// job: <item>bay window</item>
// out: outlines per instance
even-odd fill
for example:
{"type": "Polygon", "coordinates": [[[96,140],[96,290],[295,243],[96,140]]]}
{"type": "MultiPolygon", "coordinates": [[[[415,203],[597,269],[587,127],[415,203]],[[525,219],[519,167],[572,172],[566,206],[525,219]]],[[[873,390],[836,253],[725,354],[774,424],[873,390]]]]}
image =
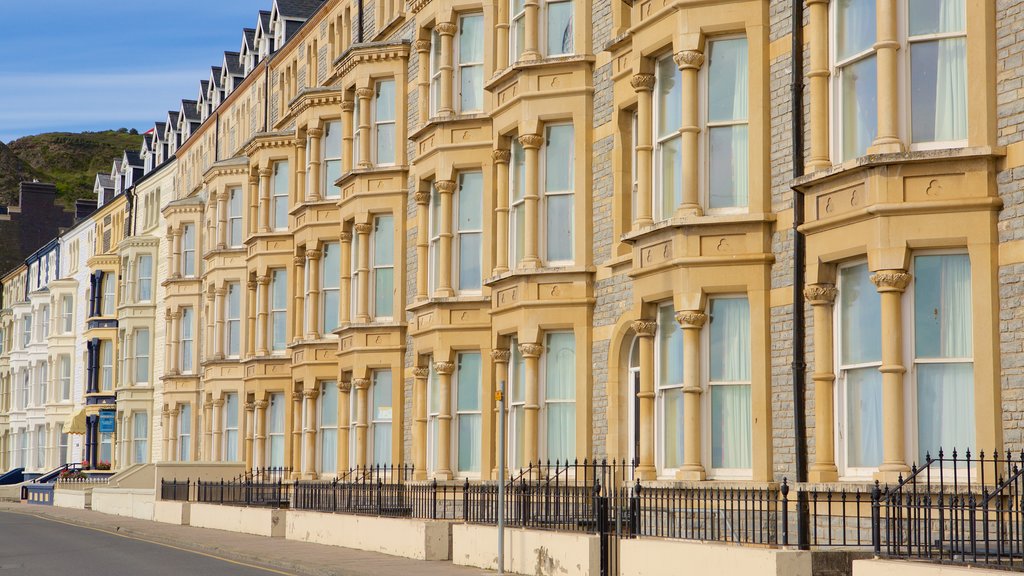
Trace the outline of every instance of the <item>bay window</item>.
{"type": "MultiPolygon", "coordinates": [[[[182,234],[182,268],[181,273],[183,277],[194,277],[196,269],[196,227],[192,223],[183,225],[182,234]]],[[[104,278],[106,281],[106,274],[104,278]]]]}
{"type": "Polygon", "coordinates": [[[283,230],[287,228],[288,224],[288,220],[289,170],[288,161],[273,162],[272,172],[271,189],[271,216],[272,220],[270,226],[274,230],[283,230]]]}
{"type": "Polygon", "coordinates": [[[340,244],[336,242],[323,243],[323,254],[321,262],[322,271],[320,276],[321,282],[320,292],[322,301],[320,322],[323,334],[332,332],[338,327],[340,315],[340,244]]]}
{"type": "Polygon", "coordinates": [[[237,187],[229,189],[228,196],[228,245],[233,248],[242,246],[244,241],[243,230],[243,198],[242,189],[237,187]]]}
{"type": "Polygon", "coordinates": [[[349,263],[350,267],[349,273],[351,278],[350,283],[351,289],[349,290],[350,296],[350,300],[347,304],[350,309],[350,318],[356,318],[358,314],[359,284],[360,271],[359,266],[360,243],[359,238],[360,234],[356,233],[352,235],[349,263]]]}
{"type": "Polygon", "coordinates": [[[342,189],[334,183],[341,177],[342,135],[342,126],[340,120],[325,121],[323,131],[322,162],[324,178],[323,187],[325,198],[340,198],[342,189]]]}
{"type": "Polygon", "coordinates": [[[441,74],[442,48],[441,35],[435,26],[430,33],[431,48],[429,55],[429,99],[429,113],[431,117],[436,116],[440,105],[441,95],[441,74]]]}
{"type": "Polygon", "coordinates": [[[73,310],[74,302],[73,297],[69,295],[61,296],[61,320],[62,332],[65,334],[70,334],[73,329],[73,320],[74,314],[73,310]]]}
{"type": "Polygon", "coordinates": [[[336,381],[323,381],[319,396],[319,453],[317,470],[321,473],[333,473],[337,471],[338,437],[338,389],[336,381]]]}
{"type": "Polygon", "coordinates": [[[362,163],[361,148],[362,131],[360,128],[361,120],[361,98],[357,97],[352,99],[353,103],[353,111],[352,116],[353,120],[351,128],[352,140],[352,147],[353,165],[358,166],[362,163]]]}
{"type": "Polygon", "coordinates": [[[287,293],[286,274],[284,269],[275,269],[271,271],[270,294],[270,317],[271,351],[284,351],[286,342],[287,300],[287,293]]]}
{"type": "Polygon", "coordinates": [[[709,355],[708,383],[711,399],[710,423],[711,427],[711,465],[713,469],[724,470],[750,469],[751,465],[752,449],[750,312],[748,298],[723,297],[710,300],[709,355]]]}
{"type": "MultiPolygon", "coordinates": [[[[135,331],[135,340],[134,344],[135,352],[135,384],[144,384],[150,382],[150,334],[148,329],[144,328],[140,328],[135,331]]],[[[191,372],[191,330],[189,327],[189,340],[186,347],[184,339],[182,343],[183,349],[183,367],[184,365],[184,356],[187,350],[189,361],[189,366],[187,371],[191,372]]],[[[182,317],[183,325],[183,338],[186,324],[184,324],[186,317],[184,313],[182,317]]],[[[191,309],[185,309],[186,311],[191,312],[191,309]]],[[[187,318],[192,318],[190,314],[187,318]]]]}
{"type": "Polygon", "coordinates": [[[509,46],[510,62],[515,62],[519,61],[525,48],[526,22],[526,4],[525,0],[510,0],[510,6],[509,14],[510,14],[509,46]]]}
{"type": "Polygon", "coordinates": [[[463,114],[483,111],[483,96],[484,74],[483,68],[484,54],[484,19],[482,14],[469,14],[460,16],[456,52],[457,56],[456,75],[456,84],[459,96],[459,112],[463,114]]]}
{"type": "Polygon", "coordinates": [[[482,431],[481,416],[482,399],[481,382],[481,356],[479,352],[462,352],[457,354],[455,378],[455,429],[457,437],[457,471],[467,473],[480,473],[480,464],[482,431]]]}
{"type": "Polygon", "coordinates": [[[224,398],[222,421],[224,422],[224,426],[223,443],[224,441],[223,453],[225,462],[234,462],[238,461],[239,436],[239,412],[238,395],[235,393],[227,393],[224,398]]]}
{"type": "Polygon", "coordinates": [[[100,351],[100,366],[101,382],[100,391],[107,392],[113,390],[113,343],[108,340],[102,340],[99,345],[100,351]]]}
{"type": "Polygon", "coordinates": [[[515,268],[525,255],[526,220],[525,211],[525,151],[517,138],[513,138],[511,149],[510,183],[509,188],[510,195],[509,226],[509,233],[511,237],[509,242],[510,256],[509,260],[515,268]]]}
{"type": "Polygon", "coordinates": [[[927,454],[937,456],[939,449],[945,450],[974,448],[975,439],[971,267],[967,254],[942,254],[938,255],[919,255],[914,258],[913,322],[914,344],[914,377],[917,401],[917,434],[918,462],[924,462],[927,454]]]}
{"type": "Polygon", "coordinates": [[[178,461],[191,461],[191,438],[192,412],[190,404],[182,404],[180,407],[178,427],[178,461]]]}
{"type": "Polygon", "coordinates": [[[457,253],[453,259],[457,265],[457,287],[460,292],[480,292],[482,277],[482,212],[483,176],[481,172],[468,172],[459,174],[456,207],[457,213],[453,219],[456,223],[454,247],[457,253]]]}
{"type": "Polygon", "coordinates": [[[573,243],[574,231],[574,127],[570,124],[547,125],[543,159],[544,187],[544,210],[545,216],[544,235],[546,250],[546,262],[551,263],[571,263],[574,256],[573,243]]]}
{"type": "Polygon", "coordinates": [[[575,417],[576,413],[575,398],[576,379],[575,364],[576,356],[575,337],[572,332],[555,332],[546,334],[543,377],[546,450],[546,459],[567,462],[576,455],[575,417]]]}
{"type": "Polygon", "coordinates": [[[911,117],[911,139],[912,143],[964,141],[967,137],[967,100],[966,13],[964,0],[908,0],[907,37],[909,48],[910,72],[909,100],[911,117]]]}
{"type": "Polygon", "coordinates": [[[102,287],[102,316],[113,316],[115,313],[115,292],[116,290],[114,274],[109,272],[102,272],[101,289],[102,287]]]}
{"type": "Polygon", "coordinates": [[[280,468],[284,466],[285,437],[285,403],[284,394],[280,393],[270,394],[266,426],[267,432],[266,451],[266,464],[271,467],[280,468]]]}
{"type": "Polygon", "coordinates": [[[40,332],[41,340],[45,339],[49,336],[50,320],[50,308],[48,304],[44,304],[40,306],[40,332]]]}
{"type": "Polygon", "coordinates": [[[137,278],[137,300],[140,302],[150,302],[152,299],[152,281],[153,277],[152,264],[153,260],[151,255],[139,255],[137,262],[136,270],[137,278]]]}
{"type": "Polygon", "coordinates": [[[241,290],[239,282],[229,282],[227,285],[227,304],[226,313],[225,348],[226,356],[234,358],[239,356],[240,350],[240,318],[241,290]]]}
{"type": "Polygon", "coordinates": [[[442,398],[440,391],[440,377],[431,361],[427,385],[427,464],[428,472],[432,473],[440,467],[448,468],[438,461],[440,451],[438,444],[442,398]]]}
{"type": "Polygon", "coordinates": [[[671,470],[679,468],[684,463],[684,437],[683,355],[682,333],[675,319],[672,303],[661,305],[658,309],[655,352],[656,380],[657,385],[656,396],[657,419],[661,424],[656,428],[658,437],[658,452],[660,456],[660,466],[662,470],[671,470]]]}
{"type": "Polygon", "coordinates": [[[510,347],[511,353],[511,360],[509,365],[508,394],[509,402],[508,425],[508,462],[511,469],[521,468],[526,465],[525,459],[525,358],[519,350],[517,339],[512,339],[510,347]]]}
{"type": "Polygon", "coordinates": [[[71,362],[71,356],[68,354],[63,354],[59,356],[59,372],[60,384],[59,399],[62,401],[71,401],[71,379],[72,375],[71,362]]]}
{"type": "Polygon", "coordinates": [[[148,433],[149,429],[148,422],[148,414],[145,412],[136,412],[133,416],[133,434],[132,438],[133,456],[133,463],[138,464],[148,462],[148,433]]]}
{"type": "Polygon", "coordinates": [[[882,462],[882,378],[879,369],[881,365],[881,301],[867,266],[864,262],[841,267],[839,271],[838,316],[838,383],[839,389],[837,409],[841,416],[839,430],[841,464],[846,476],[866,476],[882,462]]]}
{"type": "Polygon", "coordinates": [[[568,55],[573,53],[573,4],[572,0],[554,1],[548,0],[544,5],[546,13],[546,30],[545,55],[550,56],[568,55]]]}
{"type": "Polygon", "coordinates": [[[373,465],[391,465],[392,426],[393,411],[392,406],[392,375],[390,370],[375,370],[372,374],[372,399],[370,428],[371,428],[373,465]]]}
{"type": "Polygon", "coordinates": [[[384,319],[393,317],[394,283],[394,240],[393,219],[392,215],[381,215],[375,217],[373,231],[371,238],[371,277],[373,300],[373,317],[380,319],[384,319]]]}
{"type": "Polygon", "coordinates": [[[31,315],[26,315],[22,317],[22,349],[27,348],[31,342],[32,338],[32,319],[31,315]]]}
{"type": "Polygon", "coordinates": [[[836,140],[839,144],[839,158],[845,161],[865,154],[867,149],[876,138],[878,125],[877,68],[874,47],[876,40],[876,0],[841,0],[835,4],[833,47],[836,87],[836,108],[838,116],[836,140]]]}
{"type": "Polygon", "coordinates": [[[709,60],[707,78],[707,107],[708,204],[709,209],[734,208],[745,208],[748,204],[748,92],[747,40],[742,37],[709,42],[709,60]]]}
{"type": "Polygon", "coordinates": [[[194,356],[193,352],[194,336],[194,324],[195,320],[193,308],[187,307],[182,309],[181,313],[180,336],[180,358],[181,372],[188,375],[194,371],[194,356]]]}
{"type": "Polygon", "coordinates": [[[439,286],[440,275],[442,223],[442,210],[441,193],[436,186],[430,185],[429,226],[428,252],[429,256],[428,284],[431,295],[439,286]]]}
{"type": "Polygon", "coordinates": [[[655,145],[654,162],[656,178],[654,179],[655,191],[655,219],[662,220],[670,218],[674,213],[676,208],[682,201],[682,101],[681,72],[670,54],[657,60],[655,70],[654,127],[655,145]]]}
{"type": "Polygon", "coordinates": [[[376,153],[375,164],[380,165],[389,165],[395,163],[395,126],[395,81],[389,80],[376,81],[373,115],[373,130],[376,153]]]}

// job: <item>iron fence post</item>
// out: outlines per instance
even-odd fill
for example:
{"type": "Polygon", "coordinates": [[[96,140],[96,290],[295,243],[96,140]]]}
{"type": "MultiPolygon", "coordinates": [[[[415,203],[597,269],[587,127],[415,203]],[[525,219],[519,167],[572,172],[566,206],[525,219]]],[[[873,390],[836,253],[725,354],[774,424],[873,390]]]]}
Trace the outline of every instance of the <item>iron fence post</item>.
{"type": "Polygon", "coordinates": [[[881,507],[881,490],[877,479],[871,494],[872,499],[871,518],[872,545],[875,556],[880,556],[881,548],[881,515],[880,511],[881,507]]]}
{"type": "Polygon", "coordinates": [[[787,478],[784,477],[780,491],[782,499],[782,509],[781,513],[782,519],[782,542],[783,546],[789,546],[789,522],[788,499],[789,489],[787,478]]]}

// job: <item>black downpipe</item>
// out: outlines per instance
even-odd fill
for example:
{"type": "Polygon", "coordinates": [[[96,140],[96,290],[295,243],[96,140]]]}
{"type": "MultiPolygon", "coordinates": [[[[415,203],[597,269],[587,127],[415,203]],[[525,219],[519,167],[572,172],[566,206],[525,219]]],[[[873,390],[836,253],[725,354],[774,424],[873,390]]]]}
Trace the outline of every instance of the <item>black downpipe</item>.
{"type": "MultiPolygon", "coordinates": [[[[269,63],[265,61],[264,66],[265,87],[264,96],[264,121],[263,132],[269,132],[269,110],[270,94],[269,79],[270,81],[269,63]]],[[[267,59],[269,61],[269,55],[267,59]]]]}
{"type": "Polygon", "coordinates": [[[364,42],[364,27],[363,23],[364,13],[364,4],[363,0],[358,0],[357,9],[357,16],[358,20],[357,31],[357,42],[360,43],[364,42]]]}
{"type": "MultiPolygon", "coordinates": [[[[804,301],[805,265],[804,235],[798,230],[804,219],[804,207],[801,193],[793,188],[793,267],[792,298],[793,350],[792,377],[794,421],[794,435],[796,451],[796,479],[798,483],[808,482],[808,461],[806,426],[805,385],[806,374],[804,301]]],[[[792,0],[791,28],[792,83],[791,91],[792,178],[796,179],[804,175],[803,98],[803,0],[792,0]]],[[[809,519],[809,509],[806,491],[797,489],[797,536],[799,549],[806,550],[810,549],[809,519]]]]}

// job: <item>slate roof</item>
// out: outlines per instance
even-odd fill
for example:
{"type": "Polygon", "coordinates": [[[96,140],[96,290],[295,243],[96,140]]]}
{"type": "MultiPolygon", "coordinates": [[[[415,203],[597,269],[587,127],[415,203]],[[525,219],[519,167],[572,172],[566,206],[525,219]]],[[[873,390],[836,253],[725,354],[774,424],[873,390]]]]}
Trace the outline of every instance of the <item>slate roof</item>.
{"type": "Polygon", "coordinates": [[[259,23],[261,27],[265,34],[270,32],[270,23],[271,11],[261,10],[259,13],[259,23]]]}
{"type": "Polygon", "coordinates": [[[239,59],[240,56],[238,52],[224,52],[224,62],[227,67],[228,75],[241,76],[245,73],[239,59]]]}
{"type": "Polygon", "coordinates": [[[101,188],[113,188],[114,184],[113,180],[109,174],[105,173],[96,173],[96,180],[101,188]]]}
{"type": "Polygon", "coordinates": [[[211,77],[215,88],[221,88],[222,86],[221,78],[222,74],[222,68],[218,66],[213,66],[215,67],[211,67],[211,77]]]}
{"type": "Polygon", "coordinates": [[[180,113],[177,111],[168,111],[168,118],[170,122],[172,129],[176,128],[177,124],[179,123],[179,119],[180,113]]]}
{"type": "Polygon", "coordinates": [[[286,18],[307,19],[312,15],[324,4],[324,0],[276,0],[276,4],[280,15],[286,18]]]}
{"type": "Polygon", "coordinates": [[[243,41],[246,46],[251,50],[253,49],[256,30],[251,28],[243,28],[243,41]]]}
{"type": "Polygon", "coordinates": [[[124,157],[128,162],[129,166],[141,166],[143,163],[140,156],[138,151],[132,150],[124,150],[124,157]]]}
{"type": "Polygon", "coordinates": [[[198,121],[199,117],[197,109],[197,100],[182,100],[182,105],[181,110],[186,120],[193,121],[198,121]]]}

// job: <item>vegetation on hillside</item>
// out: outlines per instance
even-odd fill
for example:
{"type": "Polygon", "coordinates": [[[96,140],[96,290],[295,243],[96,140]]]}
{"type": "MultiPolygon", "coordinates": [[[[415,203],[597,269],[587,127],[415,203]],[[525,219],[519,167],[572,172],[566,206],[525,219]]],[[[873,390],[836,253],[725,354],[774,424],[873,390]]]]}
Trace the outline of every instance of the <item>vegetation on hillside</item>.
{"type": "Polygon", "coordinates": [[[134,130],[122,129],[118,130],[76,133],[58,132],[27,136],[13,141],[5,146],[0,142],[0,200],[4,205],[17,201],[17,188],[19,182],[35,178],[41,181],[56,183],[62,202],[71,207],[78,198],[91,197],[96,172],[109,172],[114,159],[120,157],[125,149],[137,150],[142,146],[141,136],[134,130]]]}

